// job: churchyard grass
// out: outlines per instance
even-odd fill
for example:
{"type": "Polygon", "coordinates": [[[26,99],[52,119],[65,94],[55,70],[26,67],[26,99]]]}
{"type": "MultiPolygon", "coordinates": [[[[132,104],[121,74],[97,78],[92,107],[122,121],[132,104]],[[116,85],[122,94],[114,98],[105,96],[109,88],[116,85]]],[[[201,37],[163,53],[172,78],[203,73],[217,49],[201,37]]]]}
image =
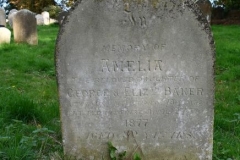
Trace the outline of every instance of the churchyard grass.
{"type": "Polygon", "coordinates": [[[240,26],[213,26],[212,29],[213,29],[216,46],[216,56],[215,75],[216,73],[215,82],[216,86],[215,99],[215,116],[214,139],[214,159],[219,160],[240,160],[240,38],[239,40],[240,32],[240,26]]]}
{"type": "MultiPolygon", "coordinates": [[[[61,140],[61,133],[59,117],[59,109],[56,80],[55,76],[54,57],[55,42],[58,29],[58,25],[51,25],[49,26],[38,26],[39,41],[39,45],[35,46],[31,46],[26,44],[16,44],[13,42],[10,44],[0,45],[0,86],[1,90],[0,95],[0,159],[12,160],[19,159],[29,160],[36,159],[62,159],[63,155],[61,140]]],[[[214,149],[213,160],[240,160],[240,66],[240,26],[212,26],[216,45],[216,55],[215,76],[216,89],[214,139],[214,149]]]]}
{"type": "Polygon", "coordinates": [[[10,44],[0,45],[0,86],[1,90],[0,95],[0,159],[9,159],[13,160],[18,159],[30,160],[35,159],[45,159],[46,157],[55,156],[55,152],[62,153],[62,147],[60,143],[61,139],[57,94],[57,90],[54,63],[54,48],[58,27],[57,25],[53,25],[49,26],[38,26],[39,40],[39,45],[35,46],[31,46],[27,44],[16,44],[13,42],[10,44]]]}

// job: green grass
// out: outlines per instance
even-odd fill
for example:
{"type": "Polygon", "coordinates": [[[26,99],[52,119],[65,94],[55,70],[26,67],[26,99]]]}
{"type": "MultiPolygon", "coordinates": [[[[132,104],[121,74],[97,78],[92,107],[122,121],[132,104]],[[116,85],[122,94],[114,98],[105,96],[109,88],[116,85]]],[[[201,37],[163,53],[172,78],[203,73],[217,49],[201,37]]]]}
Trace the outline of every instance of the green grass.
{"type": "MultiPolygon", "coordinates": [[[[39,41],[39,45],[35,46],[31,46],[26,44],[15,44],[15,43],[0,45],[0,90],[0,160],[13,160],[54,159],[62,159],[63,152],[61,141],[61,131],[60,127],[57,88],[56,83],[54,61],[54,53],[56,36],[58,31],[58,26],[53,25],[49,26],[38,26],[39,41]]],[[[215,117],[214,134],[214,151],[213,160],[240,160],[240,37],[240,26],[212,26],[216,45],[216,64],[215,68],[216,78],[215,77],[216,89],[215,117]]]]}
{"type": "Polygon", "coordinates": [[[59,113],[57,91],[54,62],[54,49],[56,37],[58,30],[58,26],[54,25],[49,26],[38,26],[39,42],[38,46],[31,46],[27,44],[17,44],[13,42],[9,44],[0,45],[0,86],[1,90],[0,95],[0,159],[12,160],[19,159],[27,160],[38,159],[43,159],[57,153],[62,154],[60,122],[59,121],[59,113]]]}
{"type": "Polygon", "coordinates": [[[219,160],[233,159],[234,160],[240,160],[240,37],[240,26],[213,26],[212,29],[213,29],[216,46],[216,67],[215,71],[216,77],[215,82],[216,86],[216,90],[215,97],[216,95],[215,110],[214,145],[214,159],[219,160]]]}

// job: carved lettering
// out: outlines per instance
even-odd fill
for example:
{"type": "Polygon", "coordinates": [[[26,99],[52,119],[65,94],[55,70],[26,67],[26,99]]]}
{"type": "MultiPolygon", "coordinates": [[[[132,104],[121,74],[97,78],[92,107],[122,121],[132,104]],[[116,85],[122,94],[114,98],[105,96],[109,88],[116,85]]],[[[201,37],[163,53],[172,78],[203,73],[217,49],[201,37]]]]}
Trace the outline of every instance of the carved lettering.
{"type": "Polygon", "coordinates": [[[127,87],[125,87],[125,90],[124,95],[127,96],[148,96],[148,94],[151,89],[146,88],[138,89],[134,89],[127,87]]]}
{"type": "Polygon", "coordinates": [[[203,94],[203,89],[201,88],[176,88],[169,87],[165,88],[165,95],[169,95],[180,96],[202,96],[203,94]]]}
{"type": "Polygon", "coordinates": [[[122,61],[111,61],[107,59],[102,59],[101,62],[101,72],[127,72],[144,71],[162,71],[163,64],[162,60],[148,60],[136,61],[132,60],[122,61]]]}
{"type": "Polygon", "coordinates": [[[148,119],[127,119],[129,120],[125,120],[126,124],[126,127],[147,127],[148,121],[148,119]]]}
{"type": "Polygon", "coordinates": [[[104,140],[108,139],[106,140],[115,139],[127,139],[134,138],[134,139],[138,136],[138,132],[137,131],[127,130],[128,131],[124,131],[121,133],[105,132],[92,132],[88,133],[87,138],[88,139],[96,140],[96,139],[100,140],[104,140]]]}
{"type": "Polygon", "coordinates": [[[182,132],[176,131],[178,132],[174,132],[171,137],[171,139],[183,140],[188,139],[195,139],[196,137],[192,134],[194,133],[188,132],[182,132]]]}
{"type": "Polygon", "coordinates": [[[111,52],[116,53],[127,53],[127,52],[131,54],[133,52],[146,51],[144,52],[148,51],[150,52],[152,51],[161,50],[167,45],[165,44],[106,44],[108,45],[103,45],[102,49],[100,50],[103,52],[107,52],[107,53],[111,52]]]}
{"type": "Polygon", "coordinates": [[[95,97],[104,96],[108,96],[109,94],[109,90],[106,89],[102,90],[79,90],[69,89],[68,92],[68,96],[71,97],[95,97]]]}

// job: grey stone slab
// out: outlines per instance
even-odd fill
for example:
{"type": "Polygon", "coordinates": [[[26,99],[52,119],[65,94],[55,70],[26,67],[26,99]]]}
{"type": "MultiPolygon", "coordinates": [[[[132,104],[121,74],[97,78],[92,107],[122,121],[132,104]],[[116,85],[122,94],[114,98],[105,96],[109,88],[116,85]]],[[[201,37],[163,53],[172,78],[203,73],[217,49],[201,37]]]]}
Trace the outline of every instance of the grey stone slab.
{"type": "Polygon", "coordinates": [[[6,17],[5,10],[2,8],[0,8],[0,25],[2,26],[6,26],[6,17]]]}
{"type": "Polygon", "coordinates": [[[37,45],[38,43],[37,26],[35,15],[35,14],[28,10],[24,9],[15,13],[15,14],[12,19],[13,23],[13,27],[14,41],[17,43],[27,43],[33,45],[37,45]]]}
{"type": "Polygon", "coordinates": [[[128,159],[137,152],[145,160],[212,160],[213,133],[214,69],[214,44],[209,24],[202,15],[196,3],[190,0],[133,1],[111,0],[83,0],[75,5],[66,18],[60,30],[56,46],[56,64],[60,104],[64,148],[65,154],[79,159],[96,160],[109,159],[107,142],[111,142],[120,151],[127,151],[128,159]]]}

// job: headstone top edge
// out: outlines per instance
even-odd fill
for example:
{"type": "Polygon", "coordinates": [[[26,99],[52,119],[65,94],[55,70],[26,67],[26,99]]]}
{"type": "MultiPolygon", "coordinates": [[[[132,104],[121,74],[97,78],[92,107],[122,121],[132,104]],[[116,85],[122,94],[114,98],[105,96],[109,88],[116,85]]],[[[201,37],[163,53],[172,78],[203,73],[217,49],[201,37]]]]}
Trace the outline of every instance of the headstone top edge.
{"type": "Polygon", "coordinates": [[[18,11],[14,13],[18,14],[27,13],[34,15],[35,15],[35,13],[27,9],[20,9],[22,10],[18,10],[18,11]]]}
{"type": "MultiPolygon", "coordinates": [[[[206,33],[207,34],[211,45],[212,51],[214,54],[215,52],[215,46],[212,32],[211,31],[211,27],[206,18],[202,13],[198,5],[192,0],[181,0],[184,6],[185,6],[191,9],[192,13],[195,14],[196,18],[196,20],[200,22],[202,26],[202,28],[206,33]]],[[[58,36],[56,42],[56,47],[58,43],[63,32],[64,32],[66,24],[68,24],[69,20],[69,19],[72,15],[76,8],[84,2],[92,1],[98,3],[96,2],[101,3],[105,1],[110,1],[108,0],[78,0],[68,12],[68,13],[64,19],[62,23],[60,30],[59,28],[58,36]]],[[[135,4],[135,0],[120,0],[118,1],[129,2],[134,2],[135,4]]],[[[150,3],[156,2],[155,1],[159,3],[159,0],[154,0],[150,3]]],[[[173,2],[172,1],[176,2],[177,1],[173,0],[169,2],[173,2]]],[[[152,5],[153,9],[154,7],[152,5]]],[[[155,9],[159,9],[157,8],[155,8],[155,9]]],[[[57,50],[58,49],[54,50],[57,51],[57,50]]],[[[150,0],[146,0],[148,1],[150,0]]]]}

